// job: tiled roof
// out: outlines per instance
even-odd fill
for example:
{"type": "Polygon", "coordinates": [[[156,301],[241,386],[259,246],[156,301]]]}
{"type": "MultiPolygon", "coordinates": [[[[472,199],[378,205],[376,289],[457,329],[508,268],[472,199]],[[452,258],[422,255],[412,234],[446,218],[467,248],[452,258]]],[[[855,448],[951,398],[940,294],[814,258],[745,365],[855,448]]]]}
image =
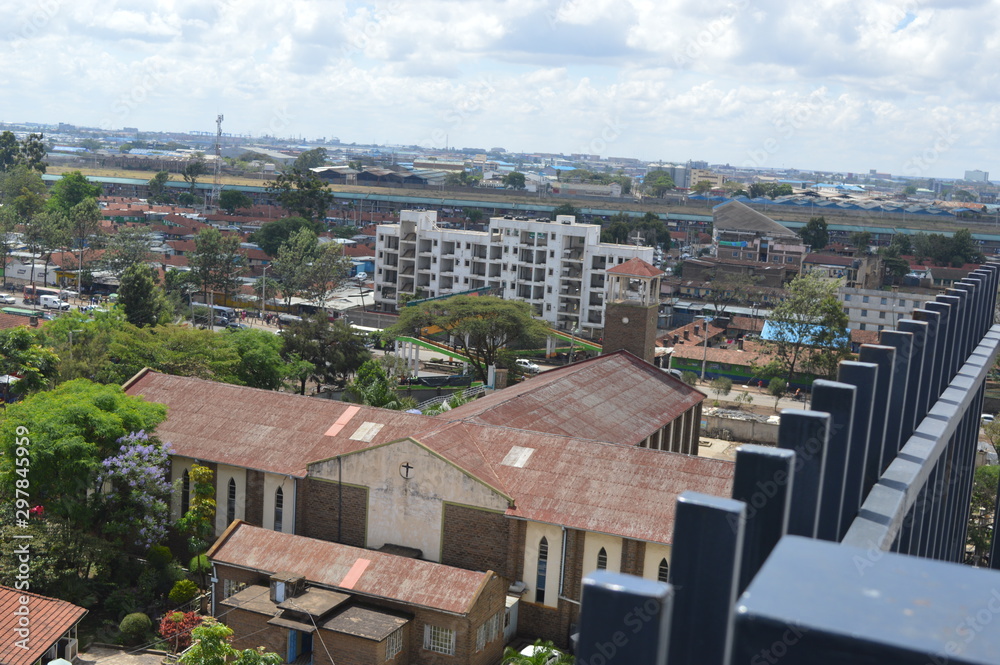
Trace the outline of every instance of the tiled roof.
{"type": "Polygon", "coordinates": [[[855,259],[851,257],[829,254],[811,253],[806,255],[803,261],[803,263],[824,265],[845,266],[850,266],[854,264],[855,259]]]}
{"type": "MultiPolygon", "coordinates": [[[[0,330],[4,330],[24,325],[25,326],[29,325],[30,317],[0,312],[0,330]]],[[[38,320],[39,324],[43,324],[47,321],[39,316],[38,320]]]]}
{"type": "Polygon", "coordinates": [[[18,590],[0,585],[0,633],[4,636],[0,650],[0,662],[4,665],[30,665],[43,656],[46,651],[87,614],[87,610],[64,601],[18,590]],[[15,631],[19,626],[20,616],[14,613],[21,608],[21,597],[27,599],[30,624],[30,634],[26,640],[27,650],[16,646],[15,641],[21,639],[15,631]]]}
{"type": "Polygon", "coordinates": [[[638,277],[656,277],[664,274],[663,271],[636,257],[628,260],[606,271],[609,274],[617,274],[638,277]]]}
{"type": "Polygon", "coordinates": [[[635,445],[703,400],[705,395],[624,350],[548,371],[510,387],[441,414],[438,418],[471,422],[630,445],[635,445]]]}
{"type": "Polygon", "coordinates": [[[365,595],[461,615],[469,613],[480,594],[480,590],[495,573],[470,571],[427,561],[413,559],[311,538],[272,531],[236,521],[226,530],[207,553],[213,562],[248,568],[271,574],[281,571],[293,572],[304,576],[309,582],[354,594],[365,595]]]}

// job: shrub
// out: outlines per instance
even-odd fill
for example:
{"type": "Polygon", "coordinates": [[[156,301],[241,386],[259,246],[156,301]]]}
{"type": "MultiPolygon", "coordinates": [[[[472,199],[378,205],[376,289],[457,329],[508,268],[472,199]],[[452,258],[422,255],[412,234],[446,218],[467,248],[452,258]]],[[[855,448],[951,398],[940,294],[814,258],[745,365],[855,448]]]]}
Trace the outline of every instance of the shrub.
{"type": "Polygon", "coordinates": [[[173,556],[168,547],[161,545],[155,545],[148,550],[147,559],[150,565],[156,568],[163,568],[173,560],[173,556]]]}
{"type": "Polygon", "coordinates": [[[168,612],[162,619],[159,626],[159,634],[177,654],[191,645],[191,630],[200,624],[202,617],[196,612],[177,612],[168,612]]]}
{"type": "Polygon", "coordinates": [[[190,601],[198,595],[199,591],[198,587],[194,582],[185,579],[176,582],[169,593],[168,597],[171,602],[176,605],[182,605],[190,601]]]}
{"type": "Polygon", "coordinates": [[[136,612],[129,614],[120,622],[119,629],[126,643],[130,645],[140,643],[148,632],[152,627],[152,622],[146,614],[136,612]]]}
{"type": "Polygon", "coordinates": [[[194,557],[190,560],[189,567],[189,571],[195,574],[206,573],[211,570],[211,565],[206,555],[202,554],[194,557]]]}
{"type": "Polygon", "coordinates": [[[695,386],[697,384],[699,377],[694,371],[687,370],[682,373],[682,381],[687,384],[691,386],[695,386]]]}

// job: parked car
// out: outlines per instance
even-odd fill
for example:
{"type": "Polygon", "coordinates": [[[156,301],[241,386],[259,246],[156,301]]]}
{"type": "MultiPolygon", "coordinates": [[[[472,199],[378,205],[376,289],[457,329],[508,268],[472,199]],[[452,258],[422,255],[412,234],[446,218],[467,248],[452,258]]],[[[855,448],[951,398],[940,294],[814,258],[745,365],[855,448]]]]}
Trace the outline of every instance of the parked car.
{"type": "Polygon", "coordinates": [[[529,374],[537,374],[540,370],[539,366],[531,361],[527,359],[517,359],[515,363],[517,367],[522,371],[529,374]]]}
{"type": "Polygon", "coordinates": [[[227,328],[231,330],[244,330],[251,329],[249,325],[240,322],[234,321],[228,322],[227,328]]]}
{"type": "Polygon", "coordinates": [[[0,303],[9,305],[16,304],[16,299],[13,295],[5,294],[0,294],[0,303]]]}
{"type": "Polygon", "coordinates": [[[70,303],[64,301],[55,296],[43,295],[38,298],[42,308],[45,309],[70,310],[70,303]]]}
{"type": "Polygon", "coordinates": [[[992,423],[995,419],[994,415],[984,413],[981,416],[981,425],[985,426],[992,423]]]}

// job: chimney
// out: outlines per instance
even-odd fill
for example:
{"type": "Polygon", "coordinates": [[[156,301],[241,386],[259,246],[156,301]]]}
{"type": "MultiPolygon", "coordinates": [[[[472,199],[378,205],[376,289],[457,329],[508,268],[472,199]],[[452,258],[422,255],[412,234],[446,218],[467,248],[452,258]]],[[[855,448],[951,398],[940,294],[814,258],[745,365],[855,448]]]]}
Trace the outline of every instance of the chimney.
{"type": "Polygon", "coordinates": [[[684,340],[688,340],[690,339],[690,335],[688,330],[684,330],[683,333],[684,340]]]}
{"type": "Polygon", "coordinates": [[[679,336],[675,334],[674,336],[673,334],[673,344],[676,345],[679,341],[679,336]]]}
{"type": "Polygon", "coordinates": [[[743,351],[743,348],[744,342],[743,338],[739,338],[737,341],[737,350],[742,351],[743,351]]]}
{"type": "Polygon", "coordinates": [[[699,324],[695,324],[694,327],[694,334],[699,336],[700,328],[699,324]]]}

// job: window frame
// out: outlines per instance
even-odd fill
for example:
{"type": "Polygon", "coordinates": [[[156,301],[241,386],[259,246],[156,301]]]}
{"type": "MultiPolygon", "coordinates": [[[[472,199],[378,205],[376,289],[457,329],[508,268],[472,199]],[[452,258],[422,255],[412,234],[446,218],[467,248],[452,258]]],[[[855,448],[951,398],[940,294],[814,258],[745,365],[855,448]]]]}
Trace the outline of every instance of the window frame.
{"type": "Polygon", "coordinates": [[[403,644],[403,628],[399,628],[390,634],[386,639],[386,661],[392,660],[394,658],[402,652],[403,644]]]}
{"type": "Polygon", "coordinates": [[[282,489],[280,486],[276,488],[274,495],[273,520],[273,530],[279,532],[283,531],[283,526],[284,498],[282,489]]]}
{"type": "Polygon", "coordinates": [[[423,649],[445,655],[455,655],[455,646],[456,638],[455,631],[449,628],[445,628],[431,624],[424,624],[424,634],[423,649]]]}

